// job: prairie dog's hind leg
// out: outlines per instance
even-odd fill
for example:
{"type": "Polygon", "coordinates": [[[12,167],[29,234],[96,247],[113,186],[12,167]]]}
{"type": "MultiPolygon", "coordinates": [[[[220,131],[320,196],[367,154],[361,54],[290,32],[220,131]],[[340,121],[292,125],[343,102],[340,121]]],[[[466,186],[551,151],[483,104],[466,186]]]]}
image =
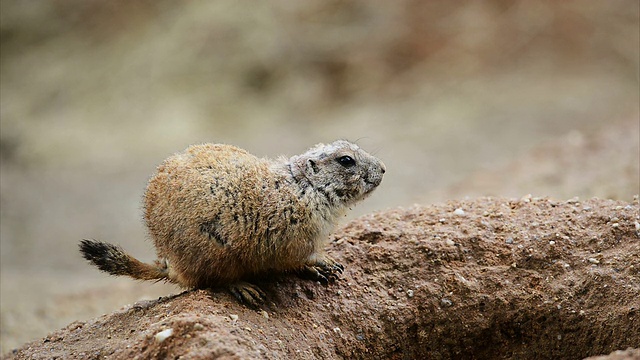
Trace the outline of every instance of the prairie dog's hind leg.
{"type": "Polygon", "coordinates": [[[255,308],[257,308],[264,303],[266,296],[264,292],[257,286],[247,282],[237,282],[226,287],[230,293],[236,297],[241,303],[245,303],[255,308]]]}

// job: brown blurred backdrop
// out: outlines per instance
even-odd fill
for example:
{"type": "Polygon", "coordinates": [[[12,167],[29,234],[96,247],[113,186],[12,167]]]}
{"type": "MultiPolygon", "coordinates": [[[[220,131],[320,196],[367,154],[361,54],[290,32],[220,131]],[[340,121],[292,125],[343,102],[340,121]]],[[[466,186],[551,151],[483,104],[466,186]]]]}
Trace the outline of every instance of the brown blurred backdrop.
{"type": "Polygon", "coordinates": [[[343,138],[353,140],[385,161],[388,170],[382,185],[373,196],[354,210],[353,216],[390,207],[484,195],[518,197],[527,194],[560,198],[599,196],[630,201],[639,191],[639,3],[635,1],[415,1],[181,1],[69,0],[41,1],[1,0],[0,5],[0,152],[1,353],[75,320],[85,320],[138,300],[178,292],[173,286],[110,278],[81,261],[76,242],[89,237],[119,243],[144,261],[155,258],[141,220],[140,202],[147,178],[162,159],[194,142],[221,142],[235,144],[263,157],[300,153],[313,144],[343,138]]]}

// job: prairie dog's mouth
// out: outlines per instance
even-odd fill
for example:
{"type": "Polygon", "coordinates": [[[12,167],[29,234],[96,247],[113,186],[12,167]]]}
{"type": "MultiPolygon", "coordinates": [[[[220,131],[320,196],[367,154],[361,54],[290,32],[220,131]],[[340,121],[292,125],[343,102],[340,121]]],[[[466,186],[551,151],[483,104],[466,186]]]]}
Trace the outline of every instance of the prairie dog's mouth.
{"type": "Polygon", "coordinates": [[[370,193],[374,191],[381,182],[381,179],[376,181],[370,182],[372,181],[365,180],[365,183],[368,185],[365,190],[363,194],[363,196],[369,195],[370,193]]]}
{"type": "Polygon", "coordinates": [[[365,177],[364,180],[365,184],[372,186],[370,187],[372,188],[367,191],[369,191],[376,188],[381,182],[382,180],[382,176],[376,176],[372,177],[368,176],[369,177],[365,177]]]}
{"type": "Polygon", "coordinates": [[[370,179],[365,179],[365,183],[369,185],[370,185],[375,188],[376,187],[381,183],[382,178],[377,178],[373,180],[375,181],[371,181],[370,179]]]}

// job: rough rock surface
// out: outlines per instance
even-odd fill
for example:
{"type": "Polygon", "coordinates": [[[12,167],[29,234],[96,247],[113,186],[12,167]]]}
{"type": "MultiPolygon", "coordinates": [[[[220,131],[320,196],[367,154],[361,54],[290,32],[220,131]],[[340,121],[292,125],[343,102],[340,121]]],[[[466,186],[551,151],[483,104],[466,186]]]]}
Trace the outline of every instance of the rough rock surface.
{"type": "Polygon", "coordinates": [[[487,198],[394,210],[360,217],[336,233],[328,253],[347,267],[341,279],[327,287],[284,274],[259,281],[271,301],[260,310],[245,308],[224,292],[199,290],[130,305],[117,312],[88,321],[76,322],[5,355],[6,359],[99,358],[171,358],[194,359],[213,358],[311,358],[551,359],[576,359],[607,354],[610,359],[638,359],[640,343],[640,227],[638,198],[631,203],[600,199],[559,201],[526,197],[518,200],[487,198]]]}

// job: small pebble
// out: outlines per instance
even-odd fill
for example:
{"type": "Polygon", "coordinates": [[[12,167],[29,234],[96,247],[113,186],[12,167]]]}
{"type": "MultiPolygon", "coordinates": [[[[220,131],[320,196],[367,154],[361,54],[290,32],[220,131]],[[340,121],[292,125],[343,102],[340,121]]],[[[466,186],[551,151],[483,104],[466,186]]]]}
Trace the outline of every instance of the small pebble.
{"type": "Polygon", "coordinates": [[[230,314],[229,317],[232,321],[237,321],[239,317],[237,316],[239,315],[234,314],[230,314]]]}
{"type": "Polygon", "coordinates": [[[407,290],[407,296],[410,298],[412,298],[414,294],[414,291],[412,290],[407,290]]]}
{"type": "Polygon", "coordinates": [[[440,223],[445,223],[446,221],[446,219],[442,218],[440,219],[439,220],[440,223]]]}
{"type": "Polygon", "coordinates": [[[555,241],[551,240],[553,241],[549,241],[550,246],[551,245],[555,245],[555,241]]]}
{"type": "Polygon", "coordinates": [[[598,259],[594,258],[589,258],[588,261],[593,264],[598,264],[601,262],[598,259]]]}
{"type": "Polygon", "coordinates": [[[269,315],[268,314],[264,309],[263,311],[262,309],[261,314],[264,318],[269,319],[269,315]]]}
{"type": "Polygon", "coordinates": [[[159,342],[163,342],[165,340],[173,334],[173,330],[174,329],[170,328],[159,332],[154,336],[155,340],[159,342]]]}
{"type": "Polygon", "coordinates": [[[640,231],[640,222],[638,222],[636,221],[634,225],[635,225],[635,227],[636,231],[640,231]]]}
{"type": "Polygon", "coordinates": [[[441,299],[441,302],[442,306],[447,307],[449,307],[453,305],[452,301],[446,298],[442,298],[444,299],[441,299]]]}
{"type": "Polygon", "coordinates": [[[463,209],[459,208],[458,208],[454,210],[453,214],[456,215],[460,216],[465,215],[465,213],[463,209]]]}
{"type": "Polygon", "coordinates": [[[204,326],[202,324],[198,323],[196,323],[195,325],[194,323],[193,329],[197,331],[205,329],[204,328],[204,326]]]}
{"type": "Polygon", "coordinates": [[[342,331],[341,330],[339,327],[334,327],[336,328],[333,328],[334,333],[338,333],[342,331]]]}
{"type": "Polygon", "coordinates": [[[456,243],[452,240],[450,239],[446,239],[448,240],[445,240],[445,243],[450,246],[454,246],[455,244],[456,243]]]}
{"type": "Polygon", "coordinates": [[[504,241],[508,244],[512,244],[514,241],[512,237],[509,237],[504,241]]]}

